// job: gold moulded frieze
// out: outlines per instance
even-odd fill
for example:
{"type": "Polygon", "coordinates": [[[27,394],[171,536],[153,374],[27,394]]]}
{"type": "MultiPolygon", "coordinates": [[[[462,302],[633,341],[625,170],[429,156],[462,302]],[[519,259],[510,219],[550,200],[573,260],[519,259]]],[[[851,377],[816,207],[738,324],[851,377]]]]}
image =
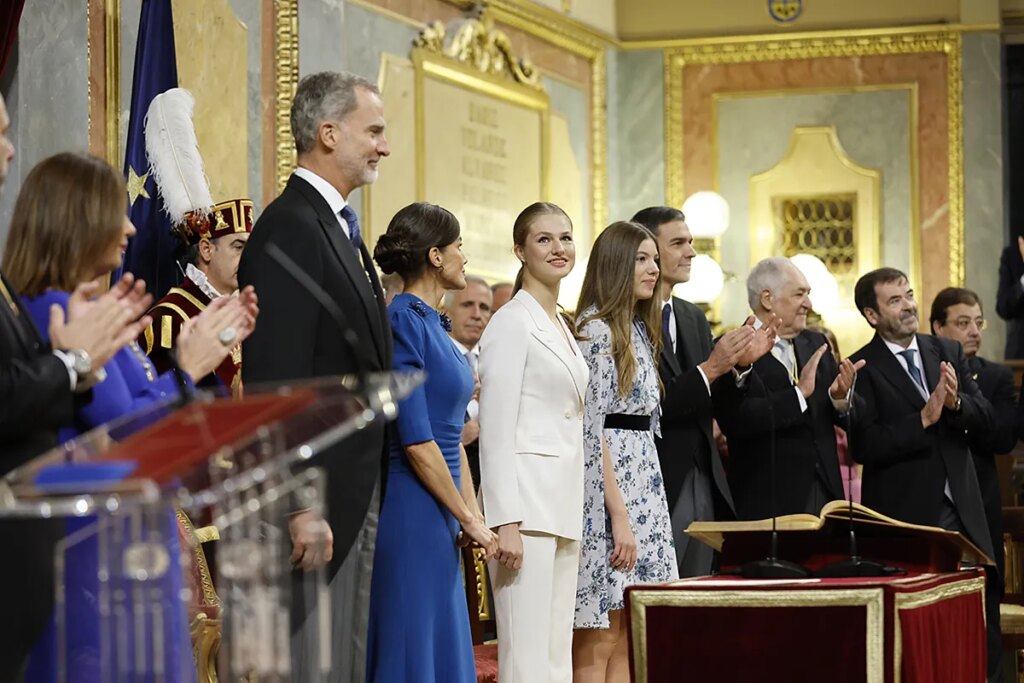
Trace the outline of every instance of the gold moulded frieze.
{"type": "Polygon", "coordinates": [[[684,185],[684,123],[683,108],[685,67],[691,65],[718,65],[842,57],[889,56],[912,54],[940,53],[946,55],[949,172],[948,176],[949,238],[949,282],[961,286],[965,279],[963,186],[962,40],[960,29],[942,26],[887,30],[818,32],[785,36],[758,36],[689,40],[665,50],[663,59],[665,139],[665,195],[668,206],[681,206],[686,196],[684,185]]]}
{"type": "Polygon", "coordinates": [[[466,18],[452,35],[448,36],[444,23],[436,21],[424,28],[414,42],[415,47],[453,59],[480,72],[496,76],[510,78],[516,82],[535,89],[542,89],[539,73],[529,59],[516,57],[507,35],[494,27],[493,19],[486,15],[479,18],[466,18]]]}

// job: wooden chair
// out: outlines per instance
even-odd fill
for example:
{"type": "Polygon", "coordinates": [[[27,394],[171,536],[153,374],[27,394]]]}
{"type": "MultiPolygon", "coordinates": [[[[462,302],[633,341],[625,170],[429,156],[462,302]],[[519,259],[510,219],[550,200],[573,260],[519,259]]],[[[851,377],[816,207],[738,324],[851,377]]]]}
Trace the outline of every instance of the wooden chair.
{"type": "Polygon", "coordinates": [[[478,683],[497,683],[497,646],[493,641],[487,642],[496,632],[496,625],[491,597],[486,563],[482,559],[482,552],[479,548],[467,547],[462,549],[462,560],[470,624],[475,656],[478,683]]]}

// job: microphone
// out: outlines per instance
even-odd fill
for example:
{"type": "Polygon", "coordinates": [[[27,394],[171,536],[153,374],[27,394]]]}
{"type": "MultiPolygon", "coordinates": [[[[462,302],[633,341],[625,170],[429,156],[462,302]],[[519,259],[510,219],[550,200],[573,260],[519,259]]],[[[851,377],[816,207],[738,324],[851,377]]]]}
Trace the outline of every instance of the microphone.
{"type": "Polygon", "coordinates": [[[358,338],[344,313],[327,292],[291,259],[286,253],[273,243],[268,243],[263,252],[273,260],[287,273],[315,300],[324,308],[341,333],[342,342],[351,353],[356,365],[357,389],[367,389],[369,385],[369,364],[358,338]]]}
{"type": "MultiPolygon", "coordinates": [[[[852,479],[853,463],[847,465],[847,472],[850,485],[847,493],[849,534],[849,558],[828,564],[815,572],[815,576],[827,578],[870,577],[886,576],[903,572],[899,568],[887,566],[871,560],[865,560],[859,555],[854,520],[854,510],[852,496],[852,479]]],[[[852,428],[855,412],[855,403],[854,396],[856,381],[856,376],[849,395],[847,441],[847,449],[852,460],[853,447],[852,428]]]]}
{"type": "Polygon", "coordinates": [[[811,576],[811,572],[800,564],[778,559],[777,507],[776,480],[777,476],[776,465],[776,432],[773,406],[770,392],[760,376],[753,367],[750,374],[756,378],[767,400],[770,430],[769,463],[771,475],[770,490],[771,519],[772,525],[770,540],[769,555],[766,559],[748,562],[740,567],[739,574],[745,578],[780,579],[806,578],[811,576]]]}

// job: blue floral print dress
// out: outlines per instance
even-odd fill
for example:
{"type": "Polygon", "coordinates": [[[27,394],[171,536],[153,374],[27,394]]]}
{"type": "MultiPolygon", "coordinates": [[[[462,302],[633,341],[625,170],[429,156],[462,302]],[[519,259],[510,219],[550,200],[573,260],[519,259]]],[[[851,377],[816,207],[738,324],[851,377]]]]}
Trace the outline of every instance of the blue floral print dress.
{"type": "MultiPolygon", "coordinates": [[[[619,395],[616,369],[612,355],[610,327],[603,319],[590,320],[582,329],[579,346],[590,370],[590,380],[585,401],[584,432],[585,469],[584,478],[584,524],[575,609],[575,628],[609,628],[608,612],[624,608],[624,590],[629,585],[658,583],[677,579],[678,575],[668,507],[654,439],[659,430],[660,395],[657,368],[652,349],[640,322],[635,323],[632,332],[633,348],[638,363],[633,389],[624,397],[619,395]],[[611,523],[605,509],[601,445],[602,434],[607,444],[611,463],[629,515],[638,550],[638,559],[631,573],[613,569],[609,560],[614,547],[611,523]],[[651,430],[643,431],[603,428],[607,414],[652,415],[651,430]]],[[[578,317],[582,320],[596,312],[592,306],[578,317]]]]}

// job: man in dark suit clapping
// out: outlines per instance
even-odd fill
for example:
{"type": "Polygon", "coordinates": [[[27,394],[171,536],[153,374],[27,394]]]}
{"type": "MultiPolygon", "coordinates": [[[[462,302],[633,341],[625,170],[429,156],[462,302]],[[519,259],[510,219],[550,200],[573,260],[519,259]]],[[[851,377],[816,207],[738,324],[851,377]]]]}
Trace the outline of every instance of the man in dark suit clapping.
{"type": "Polygon", "coordinates": [[[748,324],[726,334],[714,345],[706,316],[697,306],[672,295],[672,287],[689,280],[692,261],[696,255],[692,236],[681,211],[670,207],[650,207],[637,213],[632,220],[648,228],[656,237],[659,249],[662,284],[663,349],[659,361],[659,372],[666,391],[661,406],[661,438],[656,441],[670,513],[680,577],[710,574],[714,558],[712,549],[686,535],[685,530],[692,522],[734,518],[733,503],[722,462],[713,437],[711,386],[722,375],[733,377],[736,364],[749,364],[771,347],[766,332],[756,332],[748,324]]]}
{"type": "MultiPolygon", "coordinates": [[[[239,286],[254,285],[261,294],[261,325],[244,344],[243,382],[248,385],[354,373],[363,365],[371,372],[391,369],[391,336],[385,310],[385,297],[362,236],[357,215],[348,202],[353,190],[376,181],[379,161],[390,153],[384,130],[383,104],[378,89],[370,82],[348,73],[323,72],[305,76],[299,83],[291,111],[291,127],[296,146],[298,166],[281,195],[268,206],[258,220],[239,264],[239,286]],[[345,343],[337,323],[301,285],[265,252],[270,243],[282,250],[338,304],[364,351],[358,359],[345,343]]],[[[345,441],[343,448],[328,449],[311,462],[327,471],[328,529],[313,510],[293,514],[290,524],[294,560],[299,568],[307,571],[328,560],[332,599],[331,681],[360,681],[364,679],[369,592],[376,535],[380,477],[386,452],[384,425],[374,424],[345,441]]],[[[304,640],[292,654],[296,667],[314,667],[320,658],[304,640]]],[[[302,622],[315,626],[318,617],[308,615],[302,622]]],[[[294,680],[306,680],[301,672],[293,671],[294,680]]]]}
{"type": "Polygon", "coordinates": [[[751,375],[740,383],[720,380],[716,385],[716,415],[730,446],[729,478],[739,519],[760,519],[778,515],[801,513],[817,514],[825,503],[843,496],[834,425],[846,426],[854,377],[863,364],[844,361],[838,366],[824,335],[806,329],[807,315],[811,311],[810,286],[801,271],[786,257],[770,257],[757,263],[747,278],[748,301],[759,323],[774,315],[779,319],[777,338],[771,352],[754,363],[751,375]],[[773,446],[776,451],[774,473],[768,454],[773,446]],[[771,480],[775,478],[773,501],[771,480]]]}
{"type": "MultiPolygon", "coordinates": [[[[918,308],[906,274],[891,268],[881,268],[861,276],[855,287],[855,305],[876,332],[873,339],[851,357],[868,362],[858,378],[857,393],[865,404],[852,424],[850,445],[853,458],[863,464],[863,504],[884,514],[911,523],[929,525],[960,532],[991,558],[993,549],[972,452],[974,434],[989,434],[996,429],[995,411],[979,389],[961,345],[953,340],[918,333],[918,308]]],[[[986,599],[990,678],[998,668],[999,611],[997,582],[990,574],[986,599]]]]}

